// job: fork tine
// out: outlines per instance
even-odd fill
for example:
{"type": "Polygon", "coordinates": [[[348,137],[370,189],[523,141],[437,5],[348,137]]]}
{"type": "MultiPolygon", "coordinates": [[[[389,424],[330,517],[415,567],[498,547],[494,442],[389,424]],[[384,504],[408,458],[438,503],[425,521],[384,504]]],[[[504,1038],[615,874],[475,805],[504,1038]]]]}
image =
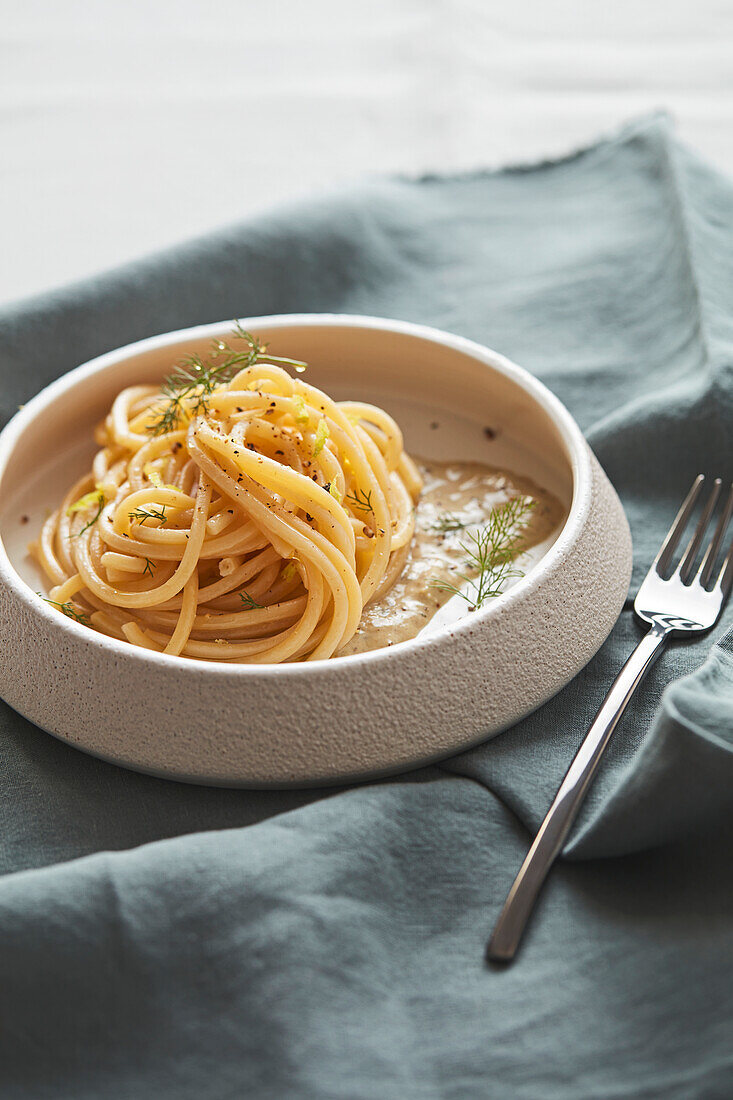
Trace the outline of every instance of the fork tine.
{"type": "Polygon", "coordinates": [[[708,586],[713,570],[733,509],[733,485],[731,485],[729,493],[718,522],[715,532],[706,552],[698,572],[699,580],[703,587],[708,586]]]}
{"type": "MultiPolygon", "coordinates": [[[[714,590],[720,590],[724,601],[725,600],[733,584],[733,538],[722,566],[714,590]]],[[[726,528],[730,519],[733,508],[733,493],[731,493],[724,517],[726,528]]],[[[722,529],[724,534],[725,528],[722,529]]]]}
{"type": "Polygon", "coordinates": [[[703,474],[699,474],[695,480],[670,529],[651,567],[660,575],[664,572],[686,526],[698,497],[702,485],[705,479],[703,474]]]}
{"type": "Polygon", "coordinates": [[[692,569],[703,537],[708,526],[717,501],[722,483],[721,478],[716,478],[713,485],[713,489],[700,517],[694,532],[686,548],[681,561],[676,571],[684,583],[692,573],[692,569]]]}
{"type": "Polygon", "coordinates": [[[733,584],[733,540],[732,540],[730,549],[721,569],[716,588],[719,584],[723,599],[725,600],[733,584]]]}

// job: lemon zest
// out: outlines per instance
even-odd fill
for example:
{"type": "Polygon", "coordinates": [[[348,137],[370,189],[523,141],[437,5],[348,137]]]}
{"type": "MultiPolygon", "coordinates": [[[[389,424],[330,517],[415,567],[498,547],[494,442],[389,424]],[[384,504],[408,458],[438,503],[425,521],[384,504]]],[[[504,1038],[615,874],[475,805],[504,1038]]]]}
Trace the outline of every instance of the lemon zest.
{"type": "Polygon", "coordinates": [[[297,411],[295,417],[296,423],[301,424],[307,424],[310,418],[304,398],[299,394],[294,394],[292,399],[297,411]]]}
{"type": "Polygon", "coordinates": [[[325,418],[323,416],[319,422],[316,432],[313,453],[315,458],[322,450],[327,440],[330,436],[330,432],[325,418]]]}
{"type": "Polygon", "coordinates": [[[145,476],[152,484],[155,488],[163,488],[163,483],[162,478],[158,470],[154,467],[152,463],[146,463],[143,469],[143,472],[145,476]]]}
{"type": "Polygon", "coordinates": [[[98,505],[106,500],[105,488],[101,485],[97,483],[95,489],[85,494],[76,501],[67,507],[66,514],[70,516],[78,512],[86,510],[94,505],[98,505]]]}
{"type": "Polygon", "coordinates": [[[286,566],[282,569],[281,574],[282,579],[289,581],[293,579],[297,572],[296,559],[291,559],[286,566]]]}
{"type": "Polygon", "coordinates": [[[143,467],[143,472],[146,477],[156,489],[166,489],[175,491],[179,491],[178,486],[168,483],[164,483],[160,474],[155,468],[152,463],[148,463],[143,467]]]}

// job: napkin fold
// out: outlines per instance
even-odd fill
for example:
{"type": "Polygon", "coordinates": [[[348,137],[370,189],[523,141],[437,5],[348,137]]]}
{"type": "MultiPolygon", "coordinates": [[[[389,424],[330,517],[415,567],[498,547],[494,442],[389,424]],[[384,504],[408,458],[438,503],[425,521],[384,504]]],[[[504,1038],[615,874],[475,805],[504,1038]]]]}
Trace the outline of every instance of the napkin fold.
{"type": "MultiPolygon", "coordinates": [[[[398,780],[340,791],[260,792],[207,790],[140,776],[81,755],[0,705],[0,833],[0,1095],[4,1097],[470,1097],[727,1097],[733,1086],[733,874],[733,638],[731,609],[709,637],[669,646],[623,718],[514,967],[504,971],[484,966],[484,944],[529,840],[616,672],[641,635],[629,602],[604,647],[563,692],[515,727],[467,754],[398,780]]],[[[378,314],[433,324],[480,340],[522,363],[555,391],[579,421],[626,507],[635,541],[634,586],[643,576],[684,493],[698,471],[729,477],[733,468],[733,186],[676,141],[668,120],[655,116],[557,162],[460,176],[381,180],[294,206],[93,280],[0,312],[0,376],[3,419],[40,387],[83,360],[148,334],[236,315],[320,311],[378,314]]]]}

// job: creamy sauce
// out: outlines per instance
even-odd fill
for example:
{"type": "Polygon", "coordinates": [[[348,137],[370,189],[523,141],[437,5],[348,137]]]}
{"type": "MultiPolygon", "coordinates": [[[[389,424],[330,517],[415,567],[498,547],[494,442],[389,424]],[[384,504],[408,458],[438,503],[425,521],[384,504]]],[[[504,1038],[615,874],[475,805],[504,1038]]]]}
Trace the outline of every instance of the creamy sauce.
{"type": "MultiPolygon", "coordinates": [[[[531,498],[534,503],[523,530],[514,565],[524,573],[541,558],[565,516],[564,508],[555,497],[529,479],[477,463],[459,462],[442,463],[417,460],[424,480],[424,487],[416,509],[415,533],[404,569],[391,589],[365,607],[358,630],[348,644],[339,651],[340,657],[391,645],[415,637],[433,620],[434,625],[442,625],[471,613],[471,601],[433,586],[433,581],[445,581],[461,588],[470,597],[472,585],[462,582],[461,575],[472,578],[479,572],[466,566],[466,542],[485,525],[493,510],[517,494],[531,498]]],[[[506,581],[506,588],[517,578],[506,581]]]]}

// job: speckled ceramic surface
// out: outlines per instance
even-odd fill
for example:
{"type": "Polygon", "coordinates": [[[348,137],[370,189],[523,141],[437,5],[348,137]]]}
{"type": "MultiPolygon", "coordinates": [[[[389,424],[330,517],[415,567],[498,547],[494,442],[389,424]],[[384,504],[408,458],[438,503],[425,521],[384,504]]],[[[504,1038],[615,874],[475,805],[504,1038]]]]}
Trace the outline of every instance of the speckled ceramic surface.
{"type": "Polygon", "coordinates": [[[103,636],[60,615],[34,594],[45,586],[25,550],[47,511],[74,477],[83,472],[94,449],[90,431],[122,386],[159,379],[184,351],[205,350],[213,337],[230,331],[230,322],[163,335],[105,355],[56,381],[15,416],[0,437],[0,693],[16,709],[43,728],[83,750],[133,768],[194,782],[249,786],[310,785],[388,774],[450,755],[506,728],[556,693],[594,655],[615,622],[627,592],[631,561],[630,533],[619,500],[568,412],[540,383],[501,356],[461,338],[405,323],[334,315],[307,315],[246,319],[242,324],[270,342],[274,352],[308,360],[310,381],[340,398],[366,399],[385,406],[401,423],[409,452],[439,459],[472,459],[527,474],[561,498],[568,508],[567,521],[538,564],[503,596],[457,623],[388,649],[327,661],[281,666],[216,665],[144,651],[103,636]]]}

